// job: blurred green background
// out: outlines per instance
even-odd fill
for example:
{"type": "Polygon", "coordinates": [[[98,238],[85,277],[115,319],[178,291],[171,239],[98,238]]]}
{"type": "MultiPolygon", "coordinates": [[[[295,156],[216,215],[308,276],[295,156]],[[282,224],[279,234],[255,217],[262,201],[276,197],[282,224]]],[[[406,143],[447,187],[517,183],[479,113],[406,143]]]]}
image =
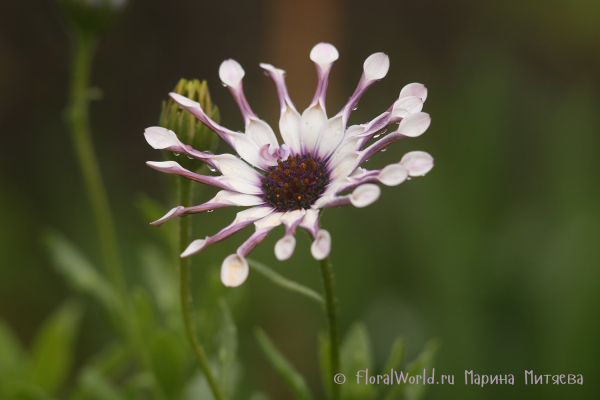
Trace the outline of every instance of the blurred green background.
{"type": "MultiPolygon", "coordinates": [[[[600,398],[600,206],[600,2],[585,0],[529,0],[524,2],[438,1],[286,1],[132,1],[99,44],[92,80],[104,95],[90,107],[94,141],[117,224],[120,248],[130,283],[141,281],[140,247],[157,245],[156,232],[134,206],[142,193],[159,200],[168,208],[175,206],[166,177],[143,164],[162,157],[145,142],[142,130],[157,123],[162,101],[180,78],[207,79],[223,125],[241,131],[244,123],[229,92],[219,84],[218,68],[222,60],[233,57],[246,69],[245,92],[256,113],[277,127],[278,108],[275,89],[257,64],[264,61],[286,70],[291,97],[301,111],[308,105],[316,86],[316,74],[307,54],[315,43],[328,40],[338,48],[341,59],[334,65],[327,99],[330,114],[337,112],[354,90],[366,56],[383,50],[391,59],[390,73],[364,96],[349,123],[364,123],[388,108],[406,83],[422,82],[430,89],[424,109],[434,121],[423,137],[399,142],[369,162],[367,168],[380,168],[414,149],[434,155],[436,167],[426,176],[392,188],[384,187],[379,201],[365,209],[346,208],[329,210],[321,223],[333,236],[332,260],[335,268],[343,332],[356,320],[364,320],[371,336],[376,365],[383,367],[395,336],[402,335],[408,339],[408,359],[414,358],[428,338],[438,338],[441,346],[435,365],[437,374],[455,374],[456,385],[428,387],[427,399],[461,399],[600,398]],[[583,374],[584,385],[524,386],[524,370],[542,374],[583,374]],[[516,385],[464,386],[464,370],[487,375],[514,374],[516,385]]],[[[0,313],[27,347],[47,314],[74,293],[52,267],[40,240],[43,230],[51,226],[65,233],[98,265],[101,259],[93,221],[63,117],[68,91],[70,45],[65,22],[53,1],[25,0],[0,2],[0,313]]],[[[234,300],[233,313],[239,332],[244,387],[268,391],[274,399],[289,398],[289,393],[260,353],[251,330],[260,325],[305,376],[311,388],[319,386],[316,331],[326,327],[318,305],[273,285],[253,270],[243,287],[223,291],[234,300]]],[[[310,256],[308,237],[300,234],[295,255],[287,262],[277,262],[272,248],[284,230],[278,228],[251,256],[293,279],[320,290],[319,266],[310,256]]],[[[83,299],[85,313],[75,355],[78,364],[107,343],[115,333],[94,301],[83,299]]],[[[194,257],[194,288],[200,310],[218,306],[201,302],[203,280],[219,271],[220,263],[251,233],[248,229],[194,257]]],[[[230,222],[237,210],[225,209],[193,217],[195,238],[211,235],[230,222]]],[[[207,188],[197,195],[197,202],[207,201],[215,192],[207,188]]]]}

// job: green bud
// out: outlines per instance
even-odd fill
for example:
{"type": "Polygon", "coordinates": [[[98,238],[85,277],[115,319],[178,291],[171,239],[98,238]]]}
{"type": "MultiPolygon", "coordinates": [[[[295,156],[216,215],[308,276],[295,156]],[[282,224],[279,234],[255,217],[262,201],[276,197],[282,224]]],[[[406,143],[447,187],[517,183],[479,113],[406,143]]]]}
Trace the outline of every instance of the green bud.
{"type": "Polygon", "coordinates": [[[119,12],[126,4],[128,0],[57,0],[66,15],[75,28],[83,34],[94,35],[98,34],[105,30],[114,20],[117,16],[119,12]]]}
{"type": "MultiPolygon", "coordinates": [[[[195,149],[201,151],[214,153],[219,143],[218,136],[189,112],[181,108],[173,99],[169,98],[169,100],[163,102],[159,122],[159,126],[166,128],[175,132],[183,143],[191,146],[195,149]]],[[[172,92],[179,94],[199,103],[204,112],[213,120],[219,124],[220,118],[218,108],[212,104],[212,102],[206,81],[190,80],[181,79],[172,92]]],[[[203,165],[200,161],[187,159],[185,156],[177,156],[171,152],[166,152],[167,159],[176,161],[185,168],[192,169],[196,169],[203,165]]]]}

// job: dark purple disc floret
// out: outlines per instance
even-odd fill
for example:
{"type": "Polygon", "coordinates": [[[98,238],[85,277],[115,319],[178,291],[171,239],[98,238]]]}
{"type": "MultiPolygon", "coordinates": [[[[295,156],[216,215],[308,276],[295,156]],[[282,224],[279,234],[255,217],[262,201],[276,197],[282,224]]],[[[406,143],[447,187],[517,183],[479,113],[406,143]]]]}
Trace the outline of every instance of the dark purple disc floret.
{"type": "Polygon", "coordinates": [[[284,211],[298,209],[302,208],[307,209],[316,201],[323,192],[329,181],[328,175],[324,163],[306,155],[296,155],[296,157],[289,156],[285,161],[281,160],[277,160],[278,166],[271,167],[264,179],[262,186],[264,193],[264,197],[265,201],[275,207],[280,211],[284,211]]]}

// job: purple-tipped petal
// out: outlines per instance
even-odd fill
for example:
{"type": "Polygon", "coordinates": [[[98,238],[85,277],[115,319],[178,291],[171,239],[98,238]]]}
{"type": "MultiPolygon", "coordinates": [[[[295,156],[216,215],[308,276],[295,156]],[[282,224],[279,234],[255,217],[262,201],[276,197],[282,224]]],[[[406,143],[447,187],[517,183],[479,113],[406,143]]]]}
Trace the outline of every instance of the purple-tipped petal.
{"type": "Polygon", "coordinates": [[[147,141],[153,148],[166,150],[184,154],[195,159],[205,162],[208,165],[220,171],[218,167],[213,161],[214,155],[209,153],[205,153],[194,149],[191,146],[183,144],[178,138],[176,134],[172,131],[161,127],[150,127],[145,130],[144,135],[147,141]]]}
{"type": "Polygon", "coordinates": [[[312,106],[320,102],[324,111],[325,109],[325,100],[328,83],[328,77],[333,63],[339,58],[339,54],[336,48],[332,45],[328,43],[319,43],[311,49],[310,59],[315,63],[318,75],[318,84],[316,92],[311,105],[312,106]]]}
{"type": "Polygon", "coordinates": [[[268,235],[273,229],[281,224],[281,217],[285,214],[282,212],[275,212],[255,222],[256,230],[254,234],[239,247],[236,253],[241,257],[245,257],[268,235]]]}
{"type": "Polygon", "coordinates": [[[194,181],[206,184],[235,192],[247,194],[262,194],[262,190],[260,184],[240,177],[240,176],[234,174],[230,175],[225,175],[216,177],[203,175],[194,173],[182,167],[176,162],[172,161],[158,162],[150,162],[145,163],[149,166],[154,169],[167,173],[183,176],[194,181]]]}
{"type": "Polygon", "coordinates": [[[345,127],[352,112],[356,107],[361,97],[372,84],[386,76],[389,69],[389,57],[383,53],[374,53],[365,60],[363,67],[363,72],[358,85],[355,91],[346,104],[338,114],[343,116],[343,124],[345,127]]]}
{"type": "Polygon", "coordinates": [[[256,118],[256,117],[249,105],[244,94],[242,81],[245,74],[245,72],[239,63],[233,59],[229,59],[222,62],[219,69],[219,76],[224,85],[228,87],[234,98],[242,114],[246,127],[249,123],[251,118],[256,118]]]}
{"type": "Polygon", "coordinates": [[[265,204],[264,199],[260,196],[244,194],[224,190],[217,193],[217,195],[210,200],[200,205],[188,207],[179,206],[169,211],[165,216],[158,220],[151,223],[151,225],[160,226],[165,222],[176,217],[181,216],[209,211],[225,207],[234,206],[255,206],[265,204]]]}
{"type": "Polygon", "coordinates": [[[201,107],[199,103],[189,99],[176,93],[171,92],[169,94],[174,101],[178,103],[180,107],[188,111],[212,130],[216,133],[227,143],[235,149],[232,136],[236,134],[236,133],[218,124],[208,117],[201,107]]]}
{"type": "Polygon", "coordinates": [[[181,257],[187,257],[198,253],[210,245],[223,240],[256,221],[274,212],[274,208],[269,206],[257,206],[237,213],[235,220],[231,224],[224,228],[215,235],[204,239],[198,239],[193,241],[181,255],[181,257]]]}
{"type": "Polygon", "coordinates": [[[268,74],[273,80],[276,86],[280,107],[280,117],[279,126],[281,135],[285,143],[290,147],[292,154],[296,155],[301,152],[300,127],[301,116],[295,108],[289,96],[285,82],[285,71],[276,68],[269,64],[259,64],[268,74]]]}

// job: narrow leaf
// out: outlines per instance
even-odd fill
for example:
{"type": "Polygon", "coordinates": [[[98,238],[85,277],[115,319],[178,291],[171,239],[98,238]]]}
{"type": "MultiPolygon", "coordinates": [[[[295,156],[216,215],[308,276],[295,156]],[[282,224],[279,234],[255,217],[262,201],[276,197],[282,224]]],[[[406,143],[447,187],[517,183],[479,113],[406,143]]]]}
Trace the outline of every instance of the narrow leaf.
{"type": "Polygon", "coordinates": [[[31,379],[49,394],[55,394],[68,376],[73,360],[76,335],[81,314],[80,306],[73,302],[68,302],[52,315],[44,324],[36,336],[33,345],[31,365],[31,379]]]}
{"type": "Polygon", "coordinates": [[[259,328],[255,328],[255,335],[262,350],[280,376],[285,382],[296,400],[308,400],[313,398],[304,379],[278,350],[271,341],[264,331],[259,328]]]}
{"type": "Polygon", "coordinates": [[[117,296],[111,285],[92,265],[75,246],[75,245],[61,234],[55,231],[50,230],[45,233],[43,240],[50,254],[53,264],[58,272],[77,290],[89,294],[94,297],[104,305],[107,309],[112,310],[117,303],[117,296]]]}
{"type": "Polygon", "coordinates": [[[82,372],[79,383],[84,392],[92,398],[99,400],[125,400],[125,397],[120,393],[118,388],[111,382],[103,376],[96,370],[91,368],[88,368],[82,372]]]}
{"type": "Polygon", "coordinates": [[[254,260],[247,259],[249,266],[256,270],[276,284],[284,288],[306,296],[318,302],[323,305],[324,303],[322,296],[313,290],[296,282],[286,278],[265,265],[254,260]]]}
{"type": "Polygon", "coordinates": [[[234,370],[236,361],[237,353],[238,340],[236,327],[228,305],[223,298],[219,298],[219,307],[221,311],[221,322],[218,337],[220,343],[218,355],[220,367],[220,372],[219,376],[220,386],[230,395],[233,393],[234,385],[233,386],[234,370]]]}
{"type": "Polygon", "coordinates": [[[368,400],[375,396],[376,392],[375,385],[366,385],[363,379],[359,385],[355,379],[347,379],[351,377],[355,377],[358,371],[364,371],[362,375],[366,377],[366,371],[368,368],[370,376],[377,375],[372,368],[373,364],[373,360],[369,336],[366,328],[363,323],[357,322],[351,327],[342,344],[341,351],[341,367],[344,374],[347,378],[346,382],[342,387],[342,398],[350,400],[368,400]]]}
{"type": "Polygon", "coordinates": [[[0,382],[14,378],[23,367],[25,354],[23,350],[20,342],[11,329],[1,318],[0,321],[0,382]]]}

